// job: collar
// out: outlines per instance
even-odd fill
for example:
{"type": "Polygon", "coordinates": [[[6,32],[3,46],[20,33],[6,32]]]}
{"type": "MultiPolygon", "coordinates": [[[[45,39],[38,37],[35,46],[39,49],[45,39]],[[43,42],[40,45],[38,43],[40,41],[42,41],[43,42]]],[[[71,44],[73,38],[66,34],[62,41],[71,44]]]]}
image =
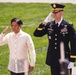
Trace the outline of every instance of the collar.
{"type": "Polygon", "coordinates": [[[61,20],[59,22],[55,22],[58,23],[58,27],[59,27],[63,19],[62,17],[61,20]]]}
{"type": "Polygon", "coordinates": [[[22,30],[20,30],[16,35],[13,31],[13,35],[15,36],[19,36],[21,34],[22,30]]]}

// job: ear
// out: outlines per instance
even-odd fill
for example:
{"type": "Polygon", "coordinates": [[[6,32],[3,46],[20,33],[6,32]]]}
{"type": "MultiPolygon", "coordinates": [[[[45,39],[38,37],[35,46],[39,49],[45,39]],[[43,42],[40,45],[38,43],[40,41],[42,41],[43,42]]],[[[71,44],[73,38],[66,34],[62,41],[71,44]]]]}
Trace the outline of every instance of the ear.
{"type": "Polygon", "coordinates": [[[22,28],[22,25],[20,25],[20,28],[22,28]]]}
{"type": "Polygon", "coordinates": [[[64,12],[62,12],[62,14],[63,16],[64,12]]]}

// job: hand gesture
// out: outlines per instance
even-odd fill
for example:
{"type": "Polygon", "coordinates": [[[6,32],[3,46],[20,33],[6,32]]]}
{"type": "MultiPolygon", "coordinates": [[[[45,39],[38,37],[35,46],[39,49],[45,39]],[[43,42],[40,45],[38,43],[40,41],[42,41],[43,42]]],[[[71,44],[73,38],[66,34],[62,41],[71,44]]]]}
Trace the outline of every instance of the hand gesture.
{"type": "Polygon", "coordinates": [[[74,67],[74,63],[72,62],[71,61],[68,65],[68,69],[70,69],[74,67]]]}
{"type": "Polygon", "coordinates": [[[46,23],[51,21],[52,16],[52,12],[51,11],[45,19],[44,22],[46,22],[46,23]]]}
{"type": "Polygon", "coordinates": [[[5,28],[2,32],[4,34],[9,30],[10,26],[9,26],[5,28]]]}
{"type": "Polygon", "coordinates": [[[34,70],[34,66],[29,66],[29,71],[33,71],[34,70]]]}

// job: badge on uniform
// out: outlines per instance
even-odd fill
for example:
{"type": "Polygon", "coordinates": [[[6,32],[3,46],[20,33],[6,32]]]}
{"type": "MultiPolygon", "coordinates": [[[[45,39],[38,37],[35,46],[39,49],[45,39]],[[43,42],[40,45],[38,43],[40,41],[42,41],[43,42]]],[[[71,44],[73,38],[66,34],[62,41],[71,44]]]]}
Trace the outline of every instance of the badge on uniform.
{"type": "Polygon", "coordinates": [[[67,25],[64,25],[64,28],[61,29],[60,33],[64,35],[65,37],[65,34],[68,34],[67,25]]]}
{"type": "Polygon", "coordinates": [[[53,31],[53,29],[51,25],[48,29],[50,35],[53,31]]]}

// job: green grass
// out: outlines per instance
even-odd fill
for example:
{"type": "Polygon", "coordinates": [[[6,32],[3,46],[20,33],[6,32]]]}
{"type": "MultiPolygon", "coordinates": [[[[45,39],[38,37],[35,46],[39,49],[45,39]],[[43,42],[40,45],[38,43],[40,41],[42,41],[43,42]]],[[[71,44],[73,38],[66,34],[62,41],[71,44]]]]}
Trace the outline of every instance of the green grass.
{"type": "MultiPolygon", "coordinates": [[[[50,71],[49,66],[48,67],[45,63],[46,58],[47,48],[48,43],[47,36],[45,36],[40,38],[40,37],[38,38],[33,36],[33,33],[36,28],[45,18],[49,13],[51,11],[51,7],[49,3],[34,3],[36,4],[32,3],[0,3],[0,34],[1,32],[6,26],[10,25],[10,20],[15,17],[16,17],[20,18],[23,22],[24,24],[22,28],[23,30],[24,31],[30,34],[31,35],[34,42],[35,47],[36,51],[36,56],[37,54],[36,58],[38,59],[36,61],[35,70],[29,74],[32,75],[50,75],[50,71]]],[[[0,49],[0,75],[10,75],[8,69],[7,69],[9,57],[9,50],[7,45],[3,45],[5,46],[1,46],[0,49]]],[[[72,22],[73,22],[75,29],[76,27],[76,8],[75,10],[76,5],[74,4],[65,4],[66,6],[64,12],[64,17],[67,21],[72,22]]]]}

